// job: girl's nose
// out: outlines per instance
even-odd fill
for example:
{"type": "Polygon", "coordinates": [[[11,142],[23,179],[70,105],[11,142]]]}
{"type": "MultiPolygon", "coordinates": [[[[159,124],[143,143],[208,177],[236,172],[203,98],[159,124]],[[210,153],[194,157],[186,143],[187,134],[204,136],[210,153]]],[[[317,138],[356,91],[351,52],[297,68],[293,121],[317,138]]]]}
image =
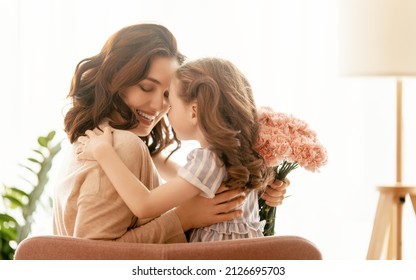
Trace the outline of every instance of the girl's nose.
{"type": "Polygon", "coordinates": [[[153,98],[151,105],[152,105],[153,109],[159,112],[166,110],[166,109],[169,105],[169,102],[167,96],[166,98],[166,94],[167,90],[165,90],[153,98]]]}

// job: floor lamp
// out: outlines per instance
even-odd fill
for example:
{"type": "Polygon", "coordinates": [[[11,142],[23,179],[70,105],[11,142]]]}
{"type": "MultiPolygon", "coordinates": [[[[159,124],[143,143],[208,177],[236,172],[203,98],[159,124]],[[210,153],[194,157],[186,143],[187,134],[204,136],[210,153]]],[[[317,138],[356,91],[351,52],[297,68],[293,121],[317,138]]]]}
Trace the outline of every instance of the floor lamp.
{"type": "Polygon", "coordinates": [[[402,181],[402,130],[403,126],[402,109],[402,78],[416,76],[416,1],[402,0],[341,0],[340,15],[341,20],[340,31],[340,52],[341,74],[351,76],[382,76],[396,79],[396,183],[378,187],[379,197],[372,233],[367,255],[367,259],[402,259],[402,210],[407,196],[409,196],[416,214],[416,186],[405,185],[402,181]]]}

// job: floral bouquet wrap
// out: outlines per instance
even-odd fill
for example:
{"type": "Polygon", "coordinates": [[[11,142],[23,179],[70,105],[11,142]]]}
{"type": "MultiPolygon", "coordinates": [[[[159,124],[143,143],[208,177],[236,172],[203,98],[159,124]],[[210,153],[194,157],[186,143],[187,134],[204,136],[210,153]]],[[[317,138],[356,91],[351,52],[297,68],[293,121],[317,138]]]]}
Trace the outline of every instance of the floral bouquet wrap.
{"type": "MultiPolygon", "coordinates": [[[[254,148],[263,158],[268,166],[273,168],[275,179],[283,181],[290,172],[300,166],[309,171],[315,172],[327,162],[327,154],[326,150],[319,142],[314,131],[310,129],[307,123],[288,114],[274,112],[272,108],[268,107],[259,107],[258,112],[260,127],[254,147],[254,148]]],[[[264,236],[269,236],[274,235],[275,221],[276,211],[275,207],[268,206],[262,198],[259,198],[259,208],[260,220],[265,220],[264,236]]]]}

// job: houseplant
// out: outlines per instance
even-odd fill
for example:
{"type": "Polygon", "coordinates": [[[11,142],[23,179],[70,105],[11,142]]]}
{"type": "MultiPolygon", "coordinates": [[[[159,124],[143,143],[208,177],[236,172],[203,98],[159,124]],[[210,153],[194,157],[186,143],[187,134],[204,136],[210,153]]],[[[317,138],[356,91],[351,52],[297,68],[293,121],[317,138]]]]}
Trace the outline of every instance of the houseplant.
{"type": "Polygon", "coordinates": [[[21,164],[25,171],[25,175],[21,175],[26,184],[18,186],[13,186],[2,184],[3,189],[1,195],[5,208],[4,212],[0,213],[0,259],[13,259],[15,250],[17,245],[30,234],[33,222],[33,215],[37,208],[39,202],[49,178],[48,174],[52,166],[52,161],[61,148],[61,142],[53,143],[56,132],[52,131],[45,136],[41,136],[37,138],[38,147],[32,150],[34,154],[27,158],[27,164],[21,164]]]}

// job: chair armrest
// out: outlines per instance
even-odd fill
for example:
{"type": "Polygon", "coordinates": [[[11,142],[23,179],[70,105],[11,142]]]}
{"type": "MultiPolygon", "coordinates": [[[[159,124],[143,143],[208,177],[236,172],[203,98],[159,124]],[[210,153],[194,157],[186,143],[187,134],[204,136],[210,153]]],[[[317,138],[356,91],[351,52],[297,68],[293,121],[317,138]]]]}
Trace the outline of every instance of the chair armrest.
{"type": "Polygon", "coordinates": [[[203,260],[246,260],[253,259],[257,260],[266,259],[293,260],[321,260],[322,256],[318,248],[311,242],[304,238],[296,236],[274,236],[246,239],[232,240],[213,242],[162,244],[152,244],[126,243],[113,241],[93,240],[69,237],[42,235],[44,236],[33,236],[26,239],[19,243],[15,253],[15,260],[62,260],[66,259],[75,260],[153,260],[165,260],[169,259],[180,260],[194,259],[203,260]]]}

